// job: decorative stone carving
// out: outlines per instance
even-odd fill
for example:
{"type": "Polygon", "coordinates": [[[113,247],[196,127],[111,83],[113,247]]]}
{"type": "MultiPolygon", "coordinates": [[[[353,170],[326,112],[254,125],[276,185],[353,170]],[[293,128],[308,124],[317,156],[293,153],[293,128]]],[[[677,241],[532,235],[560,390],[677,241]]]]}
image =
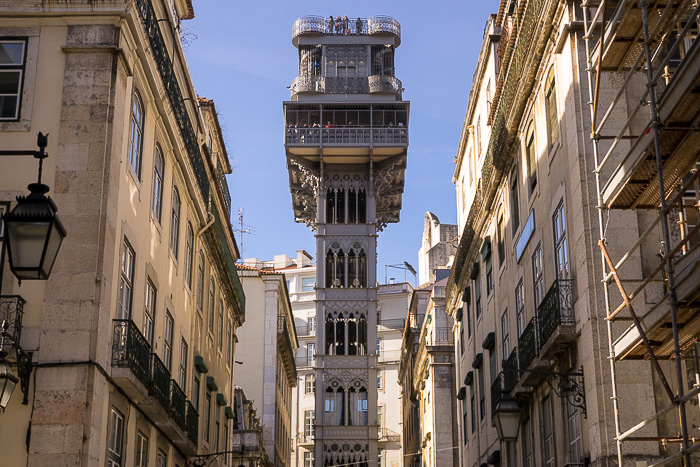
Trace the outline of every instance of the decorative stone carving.
{"type": "Polygon", "coordinates": [[[356,190],[354,191],[366,190],[368,185],[368,177],[366,173],[354,172],[349,172],[347,173],[336,173],[326,174],[324,177],[324,188],[327,190],[356,190]]]}
{"type": "Polygon", "coordinates": [[[368,389],[368,371],[361,369],[326,369],[324,373],[324,388],[338,389],[340,387],[347,389],[352,388],[359,389],[363,387],[368,389]]]}
{"type": "Polygon", "coordinates": [[[317,197],[319,193],[320,179],[318,172],[300,164],[292,160],[289,167],[294,166],[294,171],[301,185],[290,188],[292,195],[298,199],[299,203],[297,215],[297,219],[313,229],[316,218],[317,197]]]}

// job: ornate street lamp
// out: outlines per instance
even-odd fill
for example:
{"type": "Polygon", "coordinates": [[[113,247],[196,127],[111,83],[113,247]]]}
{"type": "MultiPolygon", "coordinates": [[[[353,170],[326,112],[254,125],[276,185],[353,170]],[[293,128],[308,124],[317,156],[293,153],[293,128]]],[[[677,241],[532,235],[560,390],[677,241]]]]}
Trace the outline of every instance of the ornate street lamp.
{"type": "Polygon", "coordinates": [[[14,374],[10,365],[7,360],[7,352],[3,351],[0,351],[0,408],[4,412],[16,385],[19,380],[14,374]]]}
{"type": "Polygon", "coordinates": [[[0,156],[11,156],[32,155],[39,160],[38,182],[29,185],[30,195],[17,197],[17,204],[13,210],[3,215],[4,226],[6,232],[8,256],[11,272],[20,280],[45,280],[49,277],[61,244],[66,235],[66,231],[56,214],[57,209],[55,203],[45,194],[49,191],[49,187],[41,182],[43,160],[48,156],[45,151],[48,135],[43,135],[40,131],[37,142],[39,151],[0,151],[0,156]]]}
{"type": "Polygon", "coordinates": [[[510,396],[509,392],[504,390],[500,399],[497,403],[493,413],[493,418],[499,440],[504,441],[516,441],[518,436],[519,429],[522,416],[522,412],[516,400],[510,396]]]}

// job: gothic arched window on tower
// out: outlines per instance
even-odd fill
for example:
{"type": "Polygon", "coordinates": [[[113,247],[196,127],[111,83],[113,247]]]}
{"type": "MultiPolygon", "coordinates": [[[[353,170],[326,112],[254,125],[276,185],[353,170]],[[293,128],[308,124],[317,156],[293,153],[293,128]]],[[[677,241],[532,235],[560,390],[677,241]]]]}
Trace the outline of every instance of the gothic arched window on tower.
{"type": "Polygon", "coordinates": [[[340,314],[337,318],[331,317],[326,317],[325,334],[325,349],[326,355],[366,355],[367,343],[366,317],[359,315],[350,314],[349,317],[340,314]]]}
{"type": "Polygon", "coordinates": [[[326,288],[346,288],[346,257],[342,249],[335,253],[331,250],[328,251],[326,259],[326,288]]]}
{"type": "Polygon", "coordinates": [[[348,330],[347,333],[348,337],[347,354],[350,355],[358,355],[358,323],[354,315],[350,313],[350,316],[347,321],[347,326],[348,330]]]}

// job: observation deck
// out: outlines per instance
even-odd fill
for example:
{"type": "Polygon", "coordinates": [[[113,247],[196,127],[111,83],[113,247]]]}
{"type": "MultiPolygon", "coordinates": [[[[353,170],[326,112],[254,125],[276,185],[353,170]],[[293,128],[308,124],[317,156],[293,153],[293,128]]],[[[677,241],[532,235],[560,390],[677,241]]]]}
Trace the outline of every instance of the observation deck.
{"type": "Polygon", "coordinates": [[[295,47],[299,45],[299,38],[306,35],[313,36],[323,35],[346,36],[385,36],[390,35],[395,37],[395,46],[399,46],[401,39],[401,28],[399,23],[396,19],[386,16],[375,16],[367,18],[349,18],[346,25],[342,19],[338,21],[319,16],[306,16],[298,19],[294,22],[292,30],[292,41],[295,47]]]}

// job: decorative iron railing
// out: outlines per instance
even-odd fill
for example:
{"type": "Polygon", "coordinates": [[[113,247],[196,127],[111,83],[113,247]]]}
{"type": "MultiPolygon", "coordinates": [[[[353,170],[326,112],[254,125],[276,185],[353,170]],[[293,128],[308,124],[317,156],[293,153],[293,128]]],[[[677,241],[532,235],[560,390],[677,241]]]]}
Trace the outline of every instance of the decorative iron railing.
{"type": "Polygon", "coordinates": [[[381,441],[396,442],[400,442],[401,438],[400,434],[388,428],[381,428],[379,434],[379,440],[381,441]]]}
{"type": "Polygon", "coordinates": [[[570,279],[560,279],[554,281],[538,308],[537,322],[539,334],[539,349],[541,350],[544,344],[549,338],[559,325],[574,325],[575,321],[573,313],[573,281],[570,279]]]}
{"type": "Polygon", "coordinates": [[[297,356],[295,359],[295,363],[297,367],[311,367],[315,365],[316,358],[314,357],[310,357],[305,355],[303,356],[297,356]]]}
{"type": "Polygon", "coordinates": [[[491,395],[491,414],[493,415],[496,405],[502,394],[502,378],[500,373],[496,378],[492,384],[490,389],[491,395]]]}
{"type": "Polygon", "coordinates": [[[366,19],[362,18],[358,23],[357,18],[349,18],[347,22],[340,20],[316,16],[306,16],[296,20],[293,25],[292,35],[293,39],[302,34],[308,33],[342,35],[352,35],[367,34],[388,33],[393,34],[400,38],[400,24],[394,18],[383,16],[378,16],[366,19]]]}
{"type": "Polygon", "coordinates": [[[214,228],[217,239],[220,245],[226,268],[229,274],[231,280],[234,286],[236,298],[241,310],[245,310],[245,296],[242,285],[235,266],[234,256],[229,247],[226,234],[224,229],[227,228],[228,224],[224,225],[217,209],[213,209],[213,215],[215,219],[214,228]]]}
{"type": "Polygon", "coordinates": [[[408,134],[407,127],[401,126],[397,127],[384,127],[380,128],[358,127],[335,127],[331,128],[297,127],[298,128],[289,127],[285,129],[285,144],[290,146],[301,145],[307,145],[316,146],[320,144],[329,145],[339,145],[358,144],[362,145],[379,144],[389,144],[404,145],[408,144],[408,134]]]}
{"type": "Polygon", "coordinates": [[[326,77],[324,80],[324,87],[323,92],[329,94],[366,94],[370,92],[370,87],[368,78],[364,77],[326,77]]]}
{"type": "Polygon", "coordinates": [[[224,200],[228,215],[230,216],[231,211],[231,197],[226,178],[226,174],[224,172],[220,162],[217,160],[217,178],[224,200]]]}
{"type": "Polygon", "coordinates": [[[196,445],[198,444],[198,431],[199,415],[194,407],[191,402],[187,401],[186,405],[187,429],[187,433],[190,440],[196,445]]]}
{"type": "Polygon", "coordinates": [[[504,361],[503,366],[503,387],[506,391],[511,392],[516,385],[519,379],[518,364],[518,349],[516,346],[511,352],[508,358],[504,361]]]}
{"type": "Polygon", "coordinates": [[[151,375],[150,392],[162,406],[164,409],[169,411],[170,407],[169,393],[170,385],[170,373],[157,354],[151,352],[151,375]]]}
{"type": "Polygon", "coordinates": [[[394,330],[403,330],[405,326],[405,319],[401,318],[397,318],[395,319],[391,319],[381,320],[378,322],[378,326],[394,330]]]}
{"type": "Polygon", "coordinates": [[[127,367],[133,372],[137,379],[147,386],[150,384],[150,354],[151,350],[150,345],[146,339],[133,321],[129,320],[114,319],[113,322],[112,365],[119,367],[127,367]]]}
{"type": "Polygon", "coordinates": [[[379,75],[372,75],[368,77],[369,91],[370,93],[383,92],[389,92],[401,95],[403,90],[402,82],[397,78],[393,76],[379,75]]]}
{"type": "Polygon", "coordinates": [[[290,89],[293,94],[301,92],[318,92],[320,93],[325,92],[325,77],[318,77],[298,76],[291,82],[290,89]]]}
{"type": "Polygon", "coordinates": [[[298,337],[299,336],[314,336],[316,333],[316,325],[314,324],[312,325],[307,325],[297,326],[296,328],[298,337]]]}
{"type": "Polygon", "coordinates": [[[435,327],[437,328],[428,329],[425,338],[425,344],[429,346],[454,345],[454,336],[451,328],[435,327]]]}
{"type": "MultiPolygon", "coordinates": [[[[6,322],[6,327],[5,331],[15,343],[20,343],[23,313],[23,306],[26,302],[20,295],[7,295],[5,296],[0,296],[0,323],[6,322]]],[[[6,346],[12,345],[7,338],[5,345],[6,346]]],[[[0,348],[0,350],[7,350],[9,349],[0,348]]]]}
{"type": "Polygon", "coordinates": [[[175,380],[170,380],[170,410],[171,416],[177,425],[184,430],[187,430],[186,407],[186,396],[175,380]]]}
{"type": "Polygon", "coordinates": [[[519,369],[522,370],[527,369],[537,355],[536,324],[535,318],[532,318],[526,326],[518,340],[519,356],[519,369]]]}
{"type": "Polygon", "coordinates": [[[190,120],[183,96],[163,37],[160,28],[156,14],[150,0],[136,0],[136,5],[148,38],[155,63],[161,78],[174,114],[178,122],[181,135],[188,153],[188,157],[196,178],[203,199],[208,201],[210,187],[204,162],[194,129],[190,120]]]}

